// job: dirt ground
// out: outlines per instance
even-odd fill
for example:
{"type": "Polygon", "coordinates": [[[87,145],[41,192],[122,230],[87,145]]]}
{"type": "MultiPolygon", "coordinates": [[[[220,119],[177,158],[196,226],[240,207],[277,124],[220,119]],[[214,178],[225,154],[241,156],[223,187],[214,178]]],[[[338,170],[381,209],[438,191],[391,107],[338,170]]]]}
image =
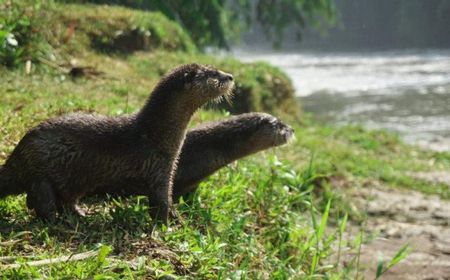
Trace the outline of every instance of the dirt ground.
{"type": "MultiPolygon", "coordinates": [[[[380,186],[375,186],[356,191],[352,195],[355,199],[355,203],[361,209],[366,209],[369,216],[366,225],[367,232],[374,234],[375,238],[362,247],[361,262],[364,272],[365,279],[374,279],[375,272],[380,254],[384,255],[384,260],[389,261],[404,244],[409,243],[412,250],[407,258],[387,272],[381,279],[424,279],[431,280],[450,279],[450,201],[441,199],[436,196],[427,196],[417,192],[405,190],[392,189],[380,186]]],[[[430,179],[443,178],[434,174],[420,174],[421,178],[428,175],[430,179]]]]}

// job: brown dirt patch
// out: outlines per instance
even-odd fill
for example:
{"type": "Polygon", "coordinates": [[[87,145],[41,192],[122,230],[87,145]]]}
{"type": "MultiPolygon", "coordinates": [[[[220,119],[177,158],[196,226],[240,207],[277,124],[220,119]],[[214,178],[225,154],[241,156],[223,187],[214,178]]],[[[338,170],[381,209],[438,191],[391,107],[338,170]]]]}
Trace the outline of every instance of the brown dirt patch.
{"type": "Polygon", "coordinates": [[[365,279],[374,279],[379,255],[383,254],[384,260],[389,261],[404,244],[409,243],[412,250],[408,257],[383,275],[382,279],[437,279],[450,279],[450,201],[443,200],[436,196],[427,196],[414,191],[396,190],[378,186],[361,190],[353,194],[359,208],[367,211],[369,216],[366,225],[366,231],[377,236],[373,240],[364,245],[361,252],[361,261],[363,268],[366,268],[364,272],[365,279]]]}

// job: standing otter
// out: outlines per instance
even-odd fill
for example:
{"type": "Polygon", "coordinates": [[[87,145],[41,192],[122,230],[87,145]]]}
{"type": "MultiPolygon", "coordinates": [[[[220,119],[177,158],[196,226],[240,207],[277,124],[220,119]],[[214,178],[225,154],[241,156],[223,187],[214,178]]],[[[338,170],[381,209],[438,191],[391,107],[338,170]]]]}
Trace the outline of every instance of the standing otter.
{"type": "MultiPolygon", "coordinates": [[[[236,160],[265,149],[282,145],[288,142],[293,137],[293,129],[286,125],[275,117],[265,113],[249,113],[231,117],[229,120],[213,122],[203,125],[188,132],[181,151],[173,185],[173,198],[176,199],[193,191],[197,188],[199,182],[219,169],[236,160]]],[[[101,195],[107,193],[111,195],[127,196],[132,195],[141,195],[145,194],[144,190],[132,185],[122,186],[114,186],[95,190],[95,194],[101,195]]]]}
{"type": "Polygon", "coordinates": [[[149,199],[150,208],[149,212],[154,222],[159,221],[167,222],[169,212],[172,202],[172,182],[180,149],[185,137],[186,128],[191,117],[196,110],[208,101],[230,93],[234,84],[232,75],[222,72],[211,67],[191,64],[178,67],[161,79],[154,89],[145,106],[135,115],[111,118],[102,116],[83,114],[73,114],[45,121],[31,130],[24,136],[0,170],[0,197],[27,192],[27,206],[36,211],[37,216],[46,219],[54,219],[57,210],[66,207],[83,215],[77,205],[78,200],[88,192],[108,186],[132,184],[138,186],[149,199]]]}

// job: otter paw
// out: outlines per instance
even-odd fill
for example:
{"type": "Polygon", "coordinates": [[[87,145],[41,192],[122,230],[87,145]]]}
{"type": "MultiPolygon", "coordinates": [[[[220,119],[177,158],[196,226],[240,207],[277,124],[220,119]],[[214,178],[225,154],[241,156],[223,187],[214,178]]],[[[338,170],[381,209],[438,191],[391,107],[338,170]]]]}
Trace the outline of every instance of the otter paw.
{"type": "Polygon", "coordinates": [[[72,214],[81,217],[85,217],[87,213],[86,212],[85,210],[78,205],[77,204],[69,205],[64,205],[60,204],[62,205],[58,205],[58,209],[60,214],[66,213],[67,214],[72,214]]]}
{"type": "Polygon", "coordinates": [[[35,211],[37,217],[40,219],[51,222],[56,219],[56,197],[52,188],[50,184],[46,181],[42,181],[42,182],[34,184],[27,192],[26,204],[29,209],[35,211]]]}
{"type": "Polygon", "coordinates": [[[73,212],[79,216],[81,217],[85,217],[87,214],[86,210],[85,210],[78,205],[74,205],[72,208],[73,212]]]}

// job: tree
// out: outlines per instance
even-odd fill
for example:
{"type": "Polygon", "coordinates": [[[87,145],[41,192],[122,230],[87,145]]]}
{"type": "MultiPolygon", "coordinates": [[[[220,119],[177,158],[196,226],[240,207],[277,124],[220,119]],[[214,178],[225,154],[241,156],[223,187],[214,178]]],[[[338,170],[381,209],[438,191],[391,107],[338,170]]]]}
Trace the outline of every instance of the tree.
{"type": "Polygon", "coordinates": [[[141,0],[65,0],[69,2],[88,2],[123,5],[146,10],[160,11],[171,19],[180,23],[190,34],[198,46],[216,46],[222,48],[228,48],[230,43],[238,39],[243,32],[255,24],[260,24],[266,36],[278,43],[283,36],[283,31],[289,26],[295,26],[299,34],[307,24],[318,27],[332,23],[335,18],[334,0],[153,0],[149,1],[141,0]]]}

